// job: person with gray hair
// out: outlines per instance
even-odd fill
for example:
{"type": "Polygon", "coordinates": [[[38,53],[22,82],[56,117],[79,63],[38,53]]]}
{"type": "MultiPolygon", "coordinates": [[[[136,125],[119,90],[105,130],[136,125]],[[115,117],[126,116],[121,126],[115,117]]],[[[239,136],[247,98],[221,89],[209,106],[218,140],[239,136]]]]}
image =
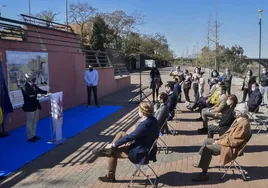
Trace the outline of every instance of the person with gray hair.
{"type": "Polygon", "coordinates": [[[221,136],[217,139],[208,138],[204,142],[202,146],[199,151],[199,155],[201,156],[199,163],[195,167],[202,169],[202,173],[198,176],[192,179],[192,181],[197,182],[205,181],[209,179],[209,177],[207,174],[210,163],[212,159],[212,156],[216,156],[220,155],[219,165],[223,166],[227,164],[237,157],[242,150],[244,145],[248,140],[251,135],[251,129],[249,121],[247,114],[248,114],[248,108],[245,103],[241,103],[236,106],[235,111],[235,115],[236,119],[228,130],[221,136]]]}

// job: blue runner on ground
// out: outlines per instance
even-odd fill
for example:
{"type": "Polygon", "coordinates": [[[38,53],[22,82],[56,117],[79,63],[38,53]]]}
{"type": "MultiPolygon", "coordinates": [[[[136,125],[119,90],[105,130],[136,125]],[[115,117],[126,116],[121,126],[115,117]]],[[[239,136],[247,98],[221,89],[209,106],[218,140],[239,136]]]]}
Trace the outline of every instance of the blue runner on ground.
{"type": "MultiPolygon", "coordinates": [[[[7,176],[11,173],[17,170],[26,164],[43,154],[56,147],[58,145],[48,144],[47,143],[51,138],[51,118],[44,118],[38,122],[37,129],[37,136],[41,136],[41,139],[34,143],[30,143],[27,141],[26,130],[25,126],[18,128],[10,132],[10,137],[0,138],[0,176],[7,176]]],[[[93,106],[89,108],[85,108],[85,106],[79,106],[66,111],[65,110],[63,117],[63,138],[69,138],[74,136],[109,116],[122,108],[121,106],[101,106],[99,109],[93,106]]]]}

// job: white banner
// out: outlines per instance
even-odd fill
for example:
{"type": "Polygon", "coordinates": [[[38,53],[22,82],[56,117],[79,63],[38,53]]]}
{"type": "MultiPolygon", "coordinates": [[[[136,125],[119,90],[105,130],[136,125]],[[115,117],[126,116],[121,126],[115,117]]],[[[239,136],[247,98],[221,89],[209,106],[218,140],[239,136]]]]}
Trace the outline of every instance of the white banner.
{"type": "MultiPolygon", "coordinates": [[[[44,52],[32,52],[12,51],[6,51],[7,71],[8,85],[10,97],[11,102],[14,108],[22,106],[23,102],[23,98],[20,84],[19,79],[24,76],[25,73],[34,73],[36,76],[36,82],[35,84],[39,87],[44,90],[48,90],[49,88],[49,83],[48,60],[48,53],[44,52]]],[[[44,97],[43,100],[45,99],[44,97]]]]}
{"type": "Polygon", "coordinates": [[[62,133],[63,115],[63,105],[62,101],[63,97],[63,92],[59,92],[51,94],[50,95],[51,109],[52,127],[53,130],[52,131],[53,134],[52,135],[53,138],[51,139],[55,139],[57,141],[63,140],[62,139],[62,133]]]}

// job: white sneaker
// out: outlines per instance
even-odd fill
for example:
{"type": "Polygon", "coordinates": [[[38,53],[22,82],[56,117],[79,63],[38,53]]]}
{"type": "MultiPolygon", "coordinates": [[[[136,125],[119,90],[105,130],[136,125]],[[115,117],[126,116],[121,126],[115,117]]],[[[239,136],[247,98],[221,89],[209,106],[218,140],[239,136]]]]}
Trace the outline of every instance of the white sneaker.
{"type": "Polygon", "coordinates": [[[106,145],[105,149],[109,149],[112,148],[112,143],[111,143],[107,145],[106,145]]]}

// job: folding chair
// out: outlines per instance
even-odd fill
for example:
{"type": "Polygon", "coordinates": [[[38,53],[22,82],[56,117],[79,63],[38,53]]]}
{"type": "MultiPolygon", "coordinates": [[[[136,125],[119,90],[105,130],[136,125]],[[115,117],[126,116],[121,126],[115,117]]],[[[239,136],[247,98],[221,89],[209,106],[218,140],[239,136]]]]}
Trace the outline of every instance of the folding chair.
{"type": "Polygon", "coordinates": [[[258,112],[261,106],[260,104],[255,110],[254,112],[248,112],[248,115],[251,121],[252,120],[255,121],[253,122],[257,124],[260,122],[257,122],[258,118],[257,119],[256,115],[258,112]]]}
{"type": "MultiPolygon", "coordinates": [[[[223,179],[226,175],[229,170],[231,170],[231,168],[234,168],[239,171],[242,176],[244,181],[247,181],[247,178],[245,173],[241,165],[238,163],[237,158],[243,156],[244,154],[243,152],[247,144],[251,138],[252,136],[252,132],[249,137],[246,142],[245,142],[239,155],[238,156],[238,157],[231,161],[229,166],[227,169],[224,165],[224,170],[225,172],[221,178],[222,181],[223,179]]],[[[234,171],[233,169],[233,173],[234,175],[234,171]]],[[[222,168],[218,169],[221,170],[221,169],[222,168]]]]}
{"type": "Polygon", "coordinates": [[[258,129],[257,136],[263,129],[265,132],[266,135],[268,131],[268,124],[267,126],[268,122],[268,118],[266,119],[262,122],[261,122],[258,124],[257,124],[255,128],[258,129]]]}
{"type": "MultiPolygon", "coordinates": [[[[162,150],[166,153],[164,154],[168,154],[168,149],[166,144],[164,140],[160,137],[159,136],[157,143],[157,144],[159,147],[160,148],[159,151],[159,153],[161,149],[162,150]]],[[[168,121],[168,118],[167,118],[162,126],[161,125],[160,131],[160,133],[163,129],[166,123],[167,125],[168,121]]]]}
{"type": "MultiPolygon", "coordinates": [[[[149,160],[147,161],[143,164],[134,164],[136,168],[128,185],[128,187],[132,187],[130,186],[135,184],[132,182],[134,181],[134,177],[139,176],[141,172],[144,176],[154,188],[157,188],[157,183],[158,177],[156,173],[153,169],[153,168],[149,166],[149,160]],[[147,176],[146,174],[142,169],[143,166],[147,166],[153,173],[155,177],[155,180],[153,181],[148,174],[147,176]]],[[[156,139],[153,144],[148,153],[148,157],[150,156],[151,152],[152,152],[154,147],[157,145],[157,140],[159,139],[156,139]]]]}

